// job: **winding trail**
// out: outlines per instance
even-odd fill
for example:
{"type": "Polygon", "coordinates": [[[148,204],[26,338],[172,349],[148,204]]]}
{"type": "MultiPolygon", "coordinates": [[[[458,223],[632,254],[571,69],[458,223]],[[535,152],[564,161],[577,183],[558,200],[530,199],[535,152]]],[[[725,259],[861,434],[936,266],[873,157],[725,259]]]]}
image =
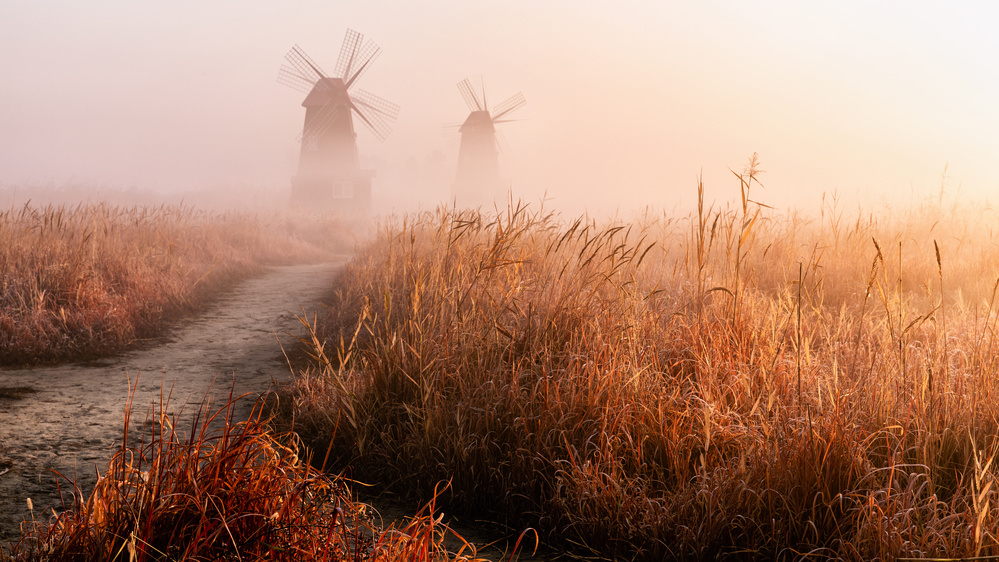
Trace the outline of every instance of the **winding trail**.
{"type": "MultiPolygon", "coordinates": [[[[286,381],[291,375],[282,351],[295,345],[294,335],[303,332],[298,316],[314,313],[343,262],[272,268],[262,276],[243,282],[196,317],[181,323],[162,339],[148,346],[96,363],[14,370],[0,370],[0,388],[29,387],[18,397],[0,398],[0,542],[17,537],[19,523],[30,516],[26,500],[31,497],[36,518],[51,516],[51,508],[61,511],[52,469],[76,480],[86,496],[96,481],[96,468],[105,469],[115,444],[120,442],[129,379],[139,378],[134,400],[133,422],[144,421],[148,406],[159,402],[161,389],[172,390],[171,409],[176,412],[186,403],[193,403],[185,411],[195,410],[211,387],[213,397],[224,398],[235,383],[235,395],[265,393],[275,381],[286,381]]],[[[253,404],[253,399],[242,399],[236,414],[245,418],[253,404]]],[[[189,418],[181,415],[178,421],[189,422],[189,418]]]]}

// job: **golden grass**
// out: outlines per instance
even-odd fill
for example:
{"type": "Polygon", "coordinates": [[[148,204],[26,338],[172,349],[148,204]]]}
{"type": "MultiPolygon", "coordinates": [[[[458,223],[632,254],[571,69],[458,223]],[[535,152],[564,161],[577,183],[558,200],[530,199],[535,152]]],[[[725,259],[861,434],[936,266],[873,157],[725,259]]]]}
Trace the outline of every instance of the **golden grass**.
{"type": "Polygon", "coordinates": [[[691,217],[646,216],[633,223],[600,224],[585,217],[568,223],[551,214],[516,206],[497,216],[441,210],[384,227],[338,281],[336,299],[315,327],[316,366],[299,373],[291,389],[296,420],[319,447],[331,442],[334,459],[403,490],[428,494],[438,481],[452,481],[452,505],[497,512],[515,525],[536,525],[546,538],[570,547],[644,560],[737,558],[778,559],[817,558],[878,559],[999,555],[999,517],[995,485],[999,447],[999,375],[995,303],[999,261],[995,212],[989,208],[928,206],[848,217],[831,200],[814,220],[757,205],[758,172],[753,164],[738,177],[742,198],[735,209],[704,206],[691,217]]]}
{"type": "Polygon", "coordinates": [[[34,207],[29,205],[0,212],[0,365],[20,365],[91,358],[113,353],[157,333],[168,321],[201,306],[214,294],[266,265],[329,259],[332,252],[349,250],[354,240],[347,226],[341,221],[330,219],[295,220],[280,216],[266,217],[245,213],[204,212],[185,207],[117,207],[104,204],[34,207]]]}
{"type": "Polygon", "coordinates": [[[460,553],[448,553],[444,538],[454,534],[437,515],[432,501],[415,516],[385,529],[374,525],[366,507],[352,499],[349,480],[324,474],[303,458],[295,434],[275,434],[259,400],[248,420],[236,424],[232,418],[236,401],[231,394],[221,407],[211,407],[206,399],[192,416],[191,426],[186,433],[177,429],[177,416],[167,413],[170,398],[162,400],[137,437],[130,431],[131,396],[125,417],[122,442],[87,500],[74,485],[66,491],[71,497],[62,513],[38,514],[35,520],[24,522],[19,542],[0,548],[0,558],[13,561],[74,561],[245,560],[415,562],[476,560],[474,547],[466,543],[460,553]]]}

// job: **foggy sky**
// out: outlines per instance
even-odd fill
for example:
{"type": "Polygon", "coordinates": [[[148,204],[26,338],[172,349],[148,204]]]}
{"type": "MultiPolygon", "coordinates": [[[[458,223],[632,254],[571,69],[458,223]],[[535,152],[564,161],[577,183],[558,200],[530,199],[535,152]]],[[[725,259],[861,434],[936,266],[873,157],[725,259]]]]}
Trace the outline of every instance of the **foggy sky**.
{"type": "Polygon", "coordinates": [[[626,210],[644,206],[687,209],[694,200],[697,175],[703,171],[709,199],[733,202],[739,193],[729,169],[740,169],[754,151],[760,154],[767,189],[756,196],[768,204],[816,209],[823,191],[869,203],[938,193],[947,166],[946,190],[981,198],[999,192],[999,83],[995,74],[999,37],[986,26],[995,19],[997,8],[941,8],[929,3],[839,1],[818,3],[668,2],[538,1],[476,2],[282,2],[238,1],[149,3],[98,0],[90,2],[4,2],[0,13],[0,186],[74,182],[163,190],[257,187],[288,189],[296,167],[303,95],[275,82],[284,54],[296,43],[327,69],[333,68],[346,27],[353,28],[382,46],[382,55],[357,85],[402,106],[394,132],[383,144],[358,124],[361,159],[375,169],[374,202],[427,208],[446,198],[457,154],[457,135],[442,126],[463,120],[468,112],[454,84],[466,77],[483,81],[492,103],[522,91],[529,102],[503,130],[510,149],[500,163],[519,196],[572,210],[626,210]]]}

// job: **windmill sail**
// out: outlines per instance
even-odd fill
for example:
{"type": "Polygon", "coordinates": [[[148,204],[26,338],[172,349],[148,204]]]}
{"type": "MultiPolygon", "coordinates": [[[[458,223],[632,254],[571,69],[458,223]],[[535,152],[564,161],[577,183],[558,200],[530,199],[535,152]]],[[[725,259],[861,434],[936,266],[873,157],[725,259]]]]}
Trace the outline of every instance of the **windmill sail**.
{"type": "Polygon", "coordinates": [[[278,80],[279,82],[304,92],[309,92],[318,80],[327,77],[315,62],[311,60],[299,46],[295,45],[285,57],[287,62],[280,68],[278,80]]]}
{"type": "Polygon", "coordinates": [[[526,105],[526,100],[523,95],[523,94],[519,92],[498,105],[494,110],[492,117],[494,122],[500,122],[498,120],[502,117],[526,105]]]}
{"type": "Polygon", "coordinates": [[[457,84],[459,90],[469,108],[470,111],[480,111],[484,109],[483,105],[478,100],[471,85],[469,80],[467,78],[457,84]]]}
{"type": "Polygon", "coordinates": [[[354,104],[355,109],[360,115],[368,117],[365,124],[369,124],[372,131],[380,140],[384,140],[391,131],[392,126],[398,116],[400,106],[364,90],[358,90],[356,94],[351,94],[351,99],[354,104]]]}

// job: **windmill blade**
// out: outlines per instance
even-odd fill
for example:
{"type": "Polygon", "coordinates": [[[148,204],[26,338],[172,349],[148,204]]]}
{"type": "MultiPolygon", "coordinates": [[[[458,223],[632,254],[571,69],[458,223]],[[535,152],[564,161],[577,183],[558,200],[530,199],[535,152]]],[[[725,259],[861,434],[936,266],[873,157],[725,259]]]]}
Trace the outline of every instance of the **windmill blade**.
{"type": "Polygon", "coordinates": [[[457,84],[457,86],[467,105],[470,111],[481,111],[483,108],[473,90],[470,82],[467,78],[457,84]]]}
{"type": "Polygon", "coordinates": [[[286,64],[281,66],[277,79],[278,83],[288,86],[304,93],[308,93],[315,84],[315,80],[311,80],[307,77],[300,74],[296,68],[286,64]]]}
{"type": "Polygon", "coordinates": [[[522,107],[527,103],[522,93],[519,92],[498,105],[495,110],[495,114],[492,117],[494,121],[522,107]]]}
{"type": "Polygon", "coordinates": [[[497,148],[500,154],[506,158],[509,158],[512,154],[509,143],[503,131],[497,131],[495,139],[497,148]]]}
{"type": "Polygon", "coordinates": [[[350,94],[351,100],[382,115],[391,122],[394,122],[398,116],[400,107],[396,104],[364,90],[358,90],[355,94],[350,94]]]}
{"type": "Polygon", "coordinates": [[[381,48],[369,40],[361,49],[356,58],[353,68],[355,69],[352,75],[344,78],[346,86],[349,88],[356,80],[366,72],[381,53],[381,48]]]}
{"type": "Polygon", "coordinates": [[[286,54],[285,58],[290,66],[290,70],[313,84],[322,78],[326,77],[325,73],[297,44],[286,54]]]}
{"type": "Polygon", "coordinates": [[[363,39],[363,35],[356,31],[348,28],[345,35],[334,71],[334,76],[345,79],[351,68],[354,58],[363,39]]]}
{"type": "Polygon", "coordinates": [[[343,105],[337,103],[329,102],[321,107],[316,115],[303,130],[298,139],[300,142],[307,136],[312,136],[319,137],[330,127],[340,114],[343,105]]]}
{"type": "Polygon", "coordinates": [[[351,104],[351,108],[368,128],[380,141],[384,141],[388,133],[382,129],[379,129],[377,124],[367,115],[355,105],[351,104]]]}
{"type": "Polygon", "coordinates": [[[364,90],[359,90],[355,93],[350,94],[354,109],[365,123],[380,140],[384,141],[390,132],[399,112],[399,106],[391,102],[364,90]]]}
{"type": "Polygon", "coordinates": [[[349,88],[371,65],[382,51],[371,39],[365,42],[362,34],[348,28],[340,51],[335,69],[335,76],[342,78],[349,88]]]}

